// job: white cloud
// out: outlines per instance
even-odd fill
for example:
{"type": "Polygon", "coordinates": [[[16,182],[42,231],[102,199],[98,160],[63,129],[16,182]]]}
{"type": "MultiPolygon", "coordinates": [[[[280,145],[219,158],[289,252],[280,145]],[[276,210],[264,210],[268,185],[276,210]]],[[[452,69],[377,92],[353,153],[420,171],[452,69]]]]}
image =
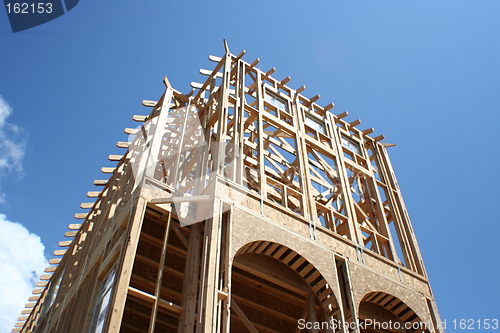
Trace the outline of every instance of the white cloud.
{"type": "MultiPolygon", "coordinates": [[[[44,255],[44,247],[39,236],[28,231],[22,224],[9,221],[4,214],[0,214],[0,333],[11,331],[39,278],[48,263],[44,255]]],[[[0,95],[0,204],[5,203],[6,195],[2,192],[1,185],[2,178],[12,174],[22,175],[22,164],[26,147],[26,136],[21,128],[8,122],[7,118],[12,114],[13,110],[9,104],[0,95]]]]}
{"type": "Polygon", "coordinates": [[[0,96],[0,129],[5,123],[5,121],[7,117],[11,114],[12,110],[12,109],[8,103],[0,96]]]}
{"type": "MultiPolygon", "coordinates": [[[[9,104],[0,95],[0,175],[0,182],[3,177],[13,173],[21,175],[23,170],[22,165],[22,161],[24,157],[27,142],[25,134],[21,128],[13,124],[7,122],[7,118],[12,114],[13,110],[9,104]]],[[[0,204],[5,203],[5,193],[2,192],[0,183],[0,204]]]]}
{"type": "Polygon", "coordinates": [[[22,224],[9,221],[4,214],[0,214],[0,321],[0,333],[9,332],[11,331],[38,280],[44,269],[48,264],[47,260],[44,255],[44,247],[39,236],[28,231],[22,224]]]}

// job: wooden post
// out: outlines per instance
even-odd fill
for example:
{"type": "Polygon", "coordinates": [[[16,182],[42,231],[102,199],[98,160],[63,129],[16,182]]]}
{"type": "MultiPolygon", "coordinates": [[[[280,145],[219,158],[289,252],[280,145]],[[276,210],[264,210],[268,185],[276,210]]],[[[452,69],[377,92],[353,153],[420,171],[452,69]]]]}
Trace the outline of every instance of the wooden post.
{"type": "Polygon", "coordinates": [[[202,273],[203,279],[201,284],[200,299],[200,304],[198,312],[199,322],[199,327],[197,327],[197,332],[212,333],[216,332],[218,297],[218,284],[220,268],[220,235],[222,219],[221,208],[222,201],[216,200],[214,210],[213,217],[209,219],[205,222],[203,262],[203,268],[202,273]]]}
{"type": "Polygon", "coordinates": [[[292,109],[295,126],[299,129],[295,134],[296,145],[299,170],[298,170],[301,180],[301,187],[304,191],[302,196],[303,212],[304,217],[310,221],[310,226],[312,226],[311,238],[315,239],[316,235],[315,231],[318,220],[316,208],[316,204],[311,192],[311,181],[309,175],[309,167],[307,145],[304,137],[305,129],[303,120],[303,111],[298,102],[298,94],[295,94],[292,104],[292,109]]]}
{"type": "Polygon", "coordinates": [[[159,156],[163,135],[165,131],[165,126],[167,122],[168,113],[173,95],[173,90],[167,78],[165,77],[166,90],[162,98],[162,102],[157,115],[152,121],[150,132],[153,136],[150,143],[147,146],[148,151],[142,153],[145,154],[146,160],[142,160],[140,165],[138,167],[138,171],[135,177],[143,176],[136,180],[136,185],[139,181],[141,186],[143,186],[145,181],[145,176],[154,178],[155,167],[159,156]]]}
{"type": "Polygon", "coordinates": [[[200,280],[200,271],[201,235],[201,223],[196,223],[190,227],[190,233],[188,243],[186,265],[182,293],[182,302],[181,304],[183,308],[179,322],[180,327],[179,332],[182,333],[189,333],[195,331],[196,312],[196,305],[198,298],[198,284],[200,280]]]}
{"type": "Polygon", "coordinates": [[[148,333],[154,333],[155,329],[157,313],[158,305],[160,297],[160,293],[162,282],[164,270],[169,234],[171,221],[172,213],[169,213],[167,218],[164,235],[163,236],[163,243],[161,252],[159,265],[157,275],[155,290],[153,306],[152,311],[150,318],[150,322],[149,329],[148,333]]]}
{"type": "Polygon", "coordinates": [[[121,253],[121,262],[117,272],[118,285],[116,286],[114,303],[112,305],[112,309],[109,321],[108,330],[110,332],[119,332],[120,328],[129,285],[134,261],[138,243],[139,241],[141,229],[143,222],[147,201],[142,197],[140,195],[135,206],[135,211],[131,215],[131,219],[128,228],[128,243],[121,253]]]}
{"type": "Polygon", "coordinates": [[[348,220],[349,238],[358,244],[362,244],[362,235],[359,227],[356,221],[356,215],[351,193],[351,189],[349,183],[346,166],[343,160],[343,156],[342,145],[338,128],[332,114],[327,113],[327,119],[329,120],[332,131],[332,145],[336,151],[335,155],[338,156],[338,171],[341,182],[340,186],[342,187],[342,191],[344,198],[348,220]]]}
{"type": "Polygon", "coordinates": [[[231,290],[232,268],[230,261],[230,255],[232,232],[232,224],[234,207],[232,206],[225,216],[225,222],[223,219],[223,233],[221,242],[223,251],[221,259],[222,269],[221,275],[222,275],[219,295],[223,295],[220,298],[221,326],[220,333],[230,333],[230,324],[231,290]]]}

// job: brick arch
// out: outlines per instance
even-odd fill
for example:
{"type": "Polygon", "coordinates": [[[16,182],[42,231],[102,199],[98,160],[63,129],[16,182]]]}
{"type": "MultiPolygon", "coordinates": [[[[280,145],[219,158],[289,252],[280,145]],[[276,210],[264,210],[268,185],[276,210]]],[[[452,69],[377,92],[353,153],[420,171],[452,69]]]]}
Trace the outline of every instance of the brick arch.
{"type": "MultiPolygon", "coordinates": [[[[359,304],[358,309],[359,314],[363,303],[370,303],[375,304],[385,309],[391,313],[396,317],[403,323],[411,323],[411,327],[417,327],[417,323],[422,322],[421,318],[416,314],[416,312],[405,303],[397,297],[393,295],[386,292],[380,291],[373,291],[368,293],[364,296],[359,304]]],[[[428,328],[423,329],[410,329],[407,331],[416,332],[429,332],[428,328]]]]}
{"type": "Polygon", "coordinates": [[[318,269],[300,254],[286,246],[275,242],[262,240],[250,242],[244,245],[236,252],[235,257],[244,254],[255,254],[268,256],[277,260],[286,265],[303,278],[305,282],[309,285],[318,299],[324,310],[327,318],[332,317],[340,319],[340,310],[337,300],[331,287],[318,269]]]}

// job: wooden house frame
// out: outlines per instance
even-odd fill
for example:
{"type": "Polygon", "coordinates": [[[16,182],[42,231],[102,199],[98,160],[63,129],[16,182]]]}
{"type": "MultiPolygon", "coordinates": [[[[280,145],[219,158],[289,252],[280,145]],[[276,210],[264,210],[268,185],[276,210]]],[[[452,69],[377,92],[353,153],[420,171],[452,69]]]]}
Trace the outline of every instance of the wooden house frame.
{"type": "Polygon", "coordinates": [[[69,225],[69,230],[33,293],[13,332],[359,332],[378,332],[377,328],[356,327],[353,323],[365,322],[371,318],[412,324],[411,328],[391,332],[441,332],[437,310],[418,246],[387,151],[382,135],[372,136],[373,129],[359,129],[360,120],[345,122],[346,113],[332,114],[333,103],[325,106],[317,104],[320,95],[309,98],[304,95],[305,86],[295,89],[288,87],[289,77],[280,80],[273,77],[274,68],[264,71],[258,68],[259,59],[250,62],[243,59],[244,53],[232,54],[226,44],[224,57],[209,56],[215,68],[199,72],[207,78],[201,83],[192,83],[193,90],[187,94],[180,93],[164,78],[165,92],[158,101],[143,101],[143,106],[152,108],[149,115],[132,117],[142,126],[125,130],[134,140],[119,143],[125,154],[108,156],[117,166],[101,168],[110,178],[93,182],[100,190],[87,192],[95,201],[80,204],[85,213],[74,214],[82,223],[69,225]],[[339,323],[336,327],[300,328],[300,322],[339,323]]]}

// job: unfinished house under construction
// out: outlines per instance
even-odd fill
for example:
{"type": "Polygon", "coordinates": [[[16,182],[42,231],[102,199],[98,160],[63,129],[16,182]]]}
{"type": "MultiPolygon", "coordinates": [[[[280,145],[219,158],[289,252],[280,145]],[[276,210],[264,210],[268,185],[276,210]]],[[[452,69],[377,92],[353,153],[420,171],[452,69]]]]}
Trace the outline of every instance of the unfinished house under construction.
{"type": "Polygon", "coordinates": [[[224,57],[209,56],[215,68],[199,72],[207,78],[201,83],[192,83],[193,90],[186,94],[178,92],[165,77],[165,91],[158,101],[143,100],[143,106],[151,108],[149,115],[132,117],[142,126],[125,130],[131,140],[118,142],[125,154],[108,156],[117,166],[102,168],[110,179],[94,181],[103,190],[87,192],[96,201],[80,205],[86,212],[75,214],[82,224],[70,224],[66,237],[34,291],[13,332],[138,332],[261,332],[442,332],[435,303],[415,236],[381,135],[372,135],[373,129],[358,129],[359,120],[345,122],[346,112],[336,115],[330,111],[334,105],[319,106],[318,97],[304,97],[304,86],[294,90],[288,86],[289,77],[279,80],[273,77],[274,68],[264,72],[257,68],[258,59],[252,62],[230,52],[226,44],[224,57]]]}

